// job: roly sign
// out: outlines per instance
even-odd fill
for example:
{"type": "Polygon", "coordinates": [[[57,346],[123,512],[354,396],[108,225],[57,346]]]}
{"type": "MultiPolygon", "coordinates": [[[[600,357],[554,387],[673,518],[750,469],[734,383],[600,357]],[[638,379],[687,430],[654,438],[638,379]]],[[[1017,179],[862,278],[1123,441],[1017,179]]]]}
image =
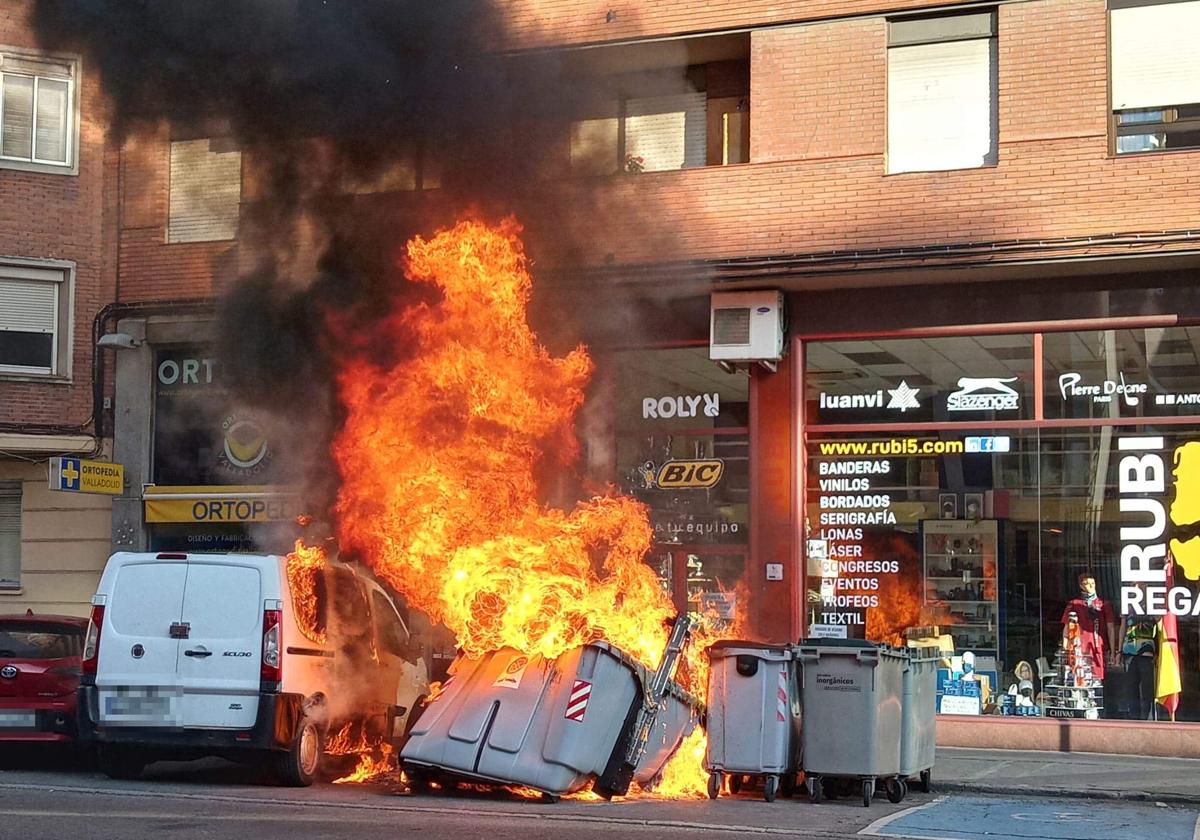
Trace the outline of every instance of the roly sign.
{"type": "Polygon", "coordinates": [[[648,397],[643,399],[642,408],[644,419],[655,419],[688,418],[702,416],[716,418],[720,413],[719,393],[656,398],[648,397]]]}

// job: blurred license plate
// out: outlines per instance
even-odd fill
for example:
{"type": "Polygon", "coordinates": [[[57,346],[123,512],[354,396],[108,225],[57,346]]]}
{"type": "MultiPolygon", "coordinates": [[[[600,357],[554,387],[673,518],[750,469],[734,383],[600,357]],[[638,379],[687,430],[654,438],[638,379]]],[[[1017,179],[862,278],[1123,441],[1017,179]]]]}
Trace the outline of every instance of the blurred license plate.
{"type": "Polygon", "coordinates": [[[32,711],[0,711],[0,728],[34,728],[36,725],[36,714],[32,711]]]}
{"type": "Polygon", "coordinates": [[[172,692],[168,689],[124,689],[104,697],[104,719],[107,724],[158,724],[172,722],[172,692]]]}

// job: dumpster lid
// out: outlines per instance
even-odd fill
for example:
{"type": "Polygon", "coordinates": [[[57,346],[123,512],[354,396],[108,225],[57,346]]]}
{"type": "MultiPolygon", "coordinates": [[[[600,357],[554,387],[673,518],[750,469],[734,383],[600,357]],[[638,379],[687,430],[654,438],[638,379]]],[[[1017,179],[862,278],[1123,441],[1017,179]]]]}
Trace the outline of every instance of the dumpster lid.
{"type": "MultiPolygon", "coordinates": [[[[646,680],[653,671],[642,664],[619,648],[604,640],[596,640],[587,644],[606,653],[619,661],[632,671],[640,684],[644,685],[646,680]]],[[[707,712],[704,703],[685,690],[674,678],[668,682],[664,693],[689,706],[699,715],[703,716],[707,712]]]]}
{"type": "Polygon", "coordinates": [[[771,644],[742,640],[720,640],[708,646],[707,651],[710,658],[721,658],[740,655],[752,655],[764,660],[778,661],[792,658],[792,646],[784,644],[771,644]]]}

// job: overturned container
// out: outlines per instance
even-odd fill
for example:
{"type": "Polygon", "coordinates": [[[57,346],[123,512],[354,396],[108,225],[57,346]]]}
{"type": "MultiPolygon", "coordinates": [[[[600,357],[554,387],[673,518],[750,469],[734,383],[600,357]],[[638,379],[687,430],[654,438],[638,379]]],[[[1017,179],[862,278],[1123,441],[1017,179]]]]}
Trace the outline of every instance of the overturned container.
{"type": "Polygon", "coordinates": [[[795,784],[801,725],[799,696],[795,661],[790,647],[745,641],[718,641],[708,648],[710,666],[707,701],[708,739],[704,765],[709,772],[708,793],[710,798],[717,798],[724,779],[728,778],[731,792],[737,792],[744,777],[762,777],[764,798],[772,802],[780,790],[789,795],[795,784]]]}
{"type": "MultiPolygon", "coordinates": [[[[634,754],[629,779],[647,786],[656,778],[674,751],[702,718],[703,706],[669,678],[656,702],[650,690],[656,675],[614,646],[600,640],[572,650],[552,660],[504,649],[474,660],[461,658],[454,663],[453,676],[417,719],[401,752],[401,766],[417,788],[438,778],[530,787],[552,799],[579,790],[634,754]],[[644,724],[637,752],[629,751],[638,723],[644,724]]],[[[610,784],[601,795],[625,792],[610,784]]]]}

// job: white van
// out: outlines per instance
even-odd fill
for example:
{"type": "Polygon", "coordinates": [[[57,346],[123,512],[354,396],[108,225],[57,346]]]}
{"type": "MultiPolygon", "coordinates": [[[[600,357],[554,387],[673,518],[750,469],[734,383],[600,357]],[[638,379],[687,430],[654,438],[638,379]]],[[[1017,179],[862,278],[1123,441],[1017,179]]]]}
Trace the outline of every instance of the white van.
{"type": "Polygon", "coordinates": [[[271,764],[283,784],[310,785],[321,768],[325,739],[349,722],[386,737],[403,732],[404,716],[429,689],[424,651],[412,639],[393,601],[375,581],[349,565],[333,562],[311,577],[309,598],[290,591],[285,557],[236,554],[120,553],[110,557],[95,595],[83,653],[79,701],[80,737],[97,742],[101,770],[113,778],[136,778],[150,761],[216,755],[271,764]]]}

